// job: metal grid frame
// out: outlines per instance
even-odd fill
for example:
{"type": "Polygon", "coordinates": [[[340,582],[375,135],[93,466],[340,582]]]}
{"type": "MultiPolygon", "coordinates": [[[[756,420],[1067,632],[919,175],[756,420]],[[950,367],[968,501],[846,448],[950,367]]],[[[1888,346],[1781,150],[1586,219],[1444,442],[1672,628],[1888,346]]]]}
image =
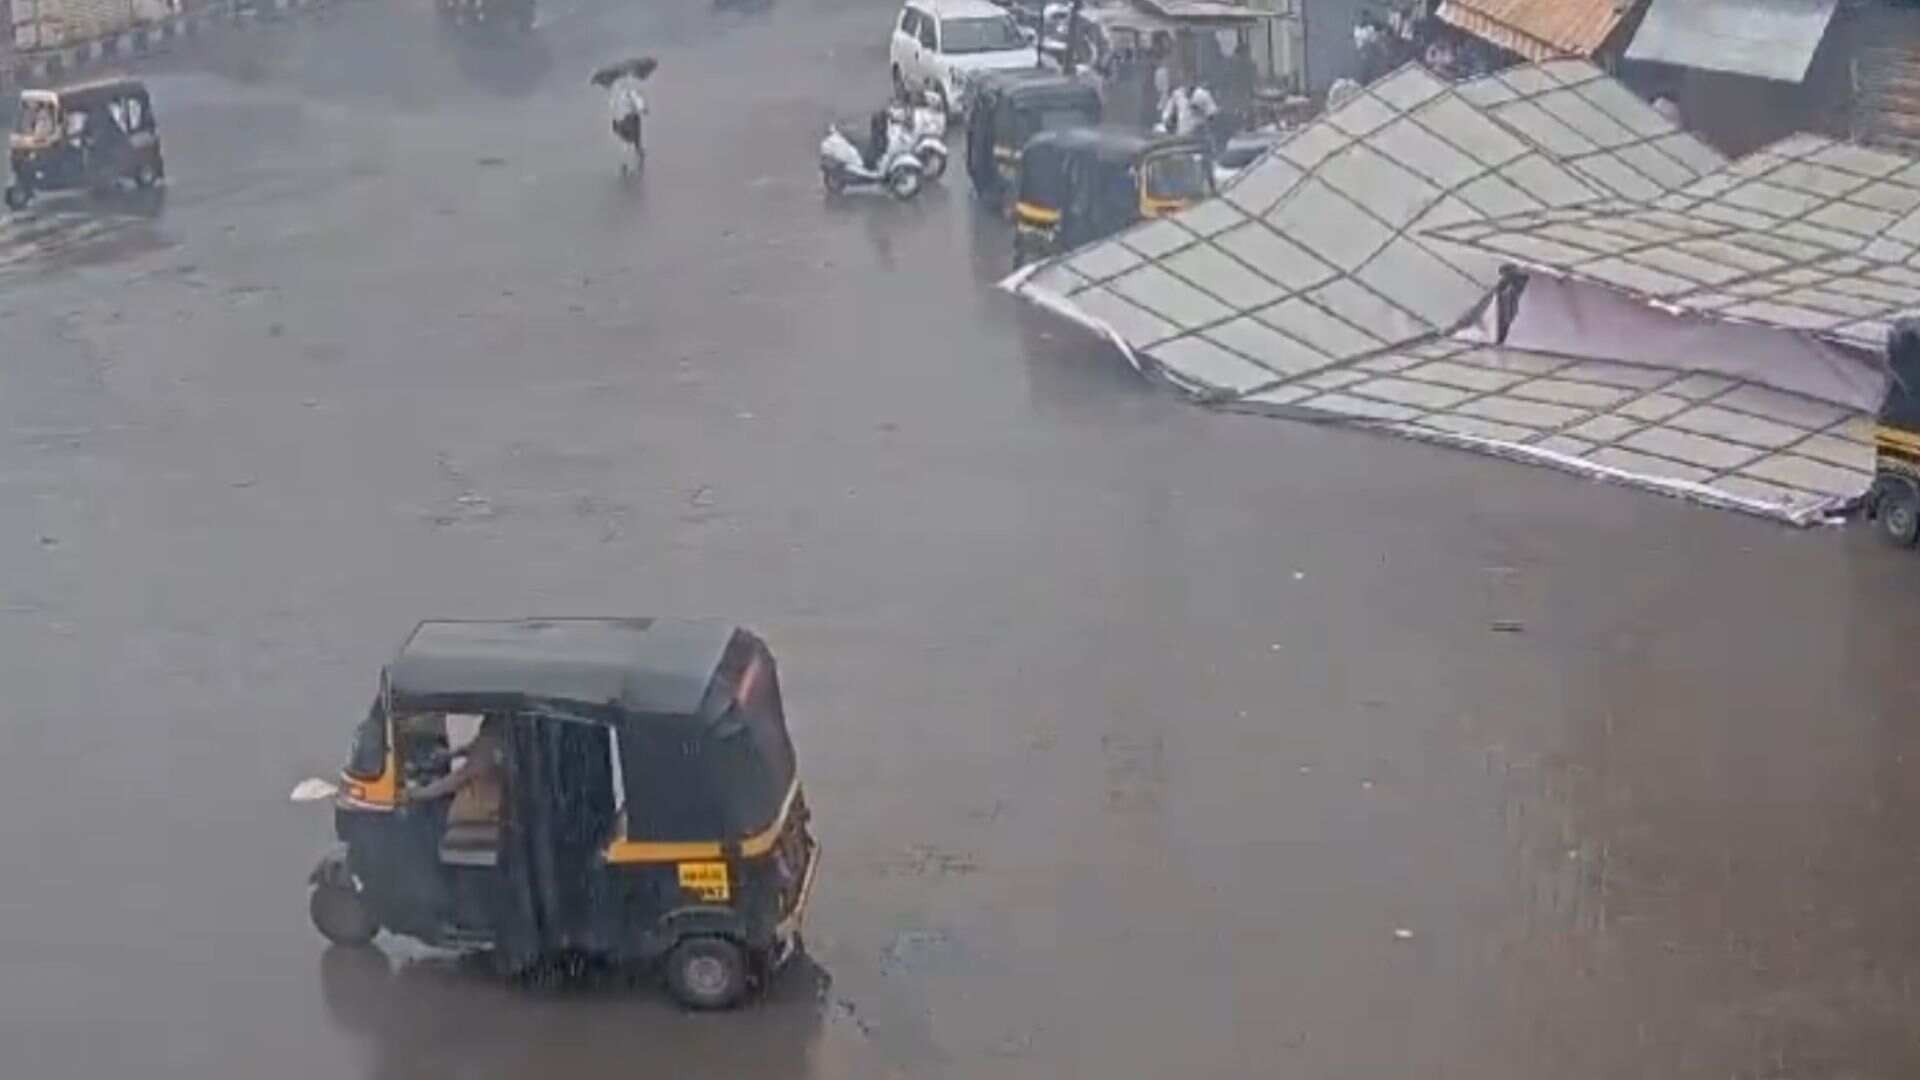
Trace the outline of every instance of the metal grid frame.
{"type": "Polygon", "coordinates": [[[1241,404],[1258,409],[1296,408],[1382,425],[1404,434],[1466,440],[1536,452],[1565,464],[1593,466],[1669,483],[1701,486],[1751,510],[1791,517],[1813,516],[1862,492],[1871,480],[1874,453],[1866,420],[1849,408],[1727,376],[1515,349],[1437,337],[1243,397],[1241,404]]]}
{"type": "Polygon", "coordinates": [[[1603,285],[1677,309],[1729,321],[1800,330],[1845,345],[1879,350],[1894,317],[1920,309],[1920,162],[1890,152],[1799,134],[1737,161],[1678,192],[1647,202],[1602,202],[1562,216],[1531,213],[1439,227],[1434,235],[1537,270],[1603,285]]]}
{"type": "Polygon", "coordinates": [[[1180,380],[1211,394],[1245,395],[1451,328],[1477,308],[1506,260],[1446,236],[1447,227],[1528,212],[1571,214],[1585,204],[1659,197],[1724,167],[1725,161],[1584,60],[1563,60],[1517,68],[1465,84],[1449,85],[1415,64],[1402,68],[1292,135],[1205,204],[1043,263],[1016,290],[1043,293],[1105,324],[1180,380]]]}

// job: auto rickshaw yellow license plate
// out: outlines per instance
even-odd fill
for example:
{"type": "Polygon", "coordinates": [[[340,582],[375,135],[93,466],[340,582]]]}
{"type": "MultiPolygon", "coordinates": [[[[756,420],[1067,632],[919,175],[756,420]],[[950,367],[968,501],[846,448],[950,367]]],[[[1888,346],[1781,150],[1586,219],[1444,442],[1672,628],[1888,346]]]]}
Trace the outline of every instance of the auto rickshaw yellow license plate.
{"type": "Polygon", "coordinates": [[[707,901],[726,901],[730,899],[730,884],[727,865],[723,862],[682,862],[677,864],[679,884],[682,890],[693,893],[701,899],[707,901]]]}

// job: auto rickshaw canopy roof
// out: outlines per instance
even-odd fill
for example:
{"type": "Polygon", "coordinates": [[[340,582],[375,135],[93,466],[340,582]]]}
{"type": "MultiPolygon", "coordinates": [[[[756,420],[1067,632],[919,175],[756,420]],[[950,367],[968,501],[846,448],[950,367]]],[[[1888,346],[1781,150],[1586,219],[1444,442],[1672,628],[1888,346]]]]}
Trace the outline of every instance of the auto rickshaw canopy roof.
{"type": "Polygon", "coordinates": [[[87,107],[121,97],[133,96],[149,100],[150,95],[143,81],[131,78],[117,77],[85,81],[41,90],[22,90],[22,100],[55,98],[64,107],[87,107]]]}
{"type": "Polygon", "coordinates": [[[991,72],[981,75],[977,90],[978,95],[1003,97],[1017,108],[1073,107],[1090,104],[1097,113],[1100,106],[1099,90],[1092,82],[1047,69],[1034,68],[991,72]]]}
{"type": "Polygon", "coordinates": [[[719,621],[640,618],[552,618],[503,621],[430,620],[419,623],[387,668],[387,684],[395,709],[454,708],[457,702],[542,701],[614,709],[629,714],[691,716],[699,713],[727,648],[743,630],[719,621]]]}

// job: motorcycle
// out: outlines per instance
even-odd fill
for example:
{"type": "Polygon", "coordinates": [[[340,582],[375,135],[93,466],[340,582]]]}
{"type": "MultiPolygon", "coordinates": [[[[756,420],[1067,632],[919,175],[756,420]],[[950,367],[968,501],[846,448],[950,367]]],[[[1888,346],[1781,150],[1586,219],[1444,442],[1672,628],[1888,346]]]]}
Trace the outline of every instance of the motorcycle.
{"type": "Polygon", "coordinates": [[[880,156],[877,168],[869,169],[856,145],[834,125],[830,125],[819,149],[822,178],[828,193],[838,195],[854,187],[882,186],[897,199],[904,201],[914,198],[923,186],[925,169],[902,125],[890,122],[887,126],[888,145],[880,156]]]}
{"type": "Polygon", "coordinates": [[[947,111],[936,96],[929,93],[914,100],[911,106],[893,113],[895,122],[904,124],[915,156],[919,158],[926,180],[939,180],[944,173],[948,162],[948,148],[945,140],[948,124],[947,111]]]}

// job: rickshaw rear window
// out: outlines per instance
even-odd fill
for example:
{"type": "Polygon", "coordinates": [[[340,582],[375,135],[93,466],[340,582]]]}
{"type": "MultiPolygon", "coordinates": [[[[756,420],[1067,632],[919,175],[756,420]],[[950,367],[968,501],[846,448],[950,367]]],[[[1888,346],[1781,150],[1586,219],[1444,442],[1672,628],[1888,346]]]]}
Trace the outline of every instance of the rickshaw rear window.
{"type": "Polygon", "coordinates": [[[1145,192],[1149,198],[1163,200],[1203,198],[1209,194],[1208,173],[1204,156],[1195,150],[1159,154],[1144,161],[1145,179],[1145,192]]]}
{"type": "Polygon", "coordinates": [[[1039,110],[1018,110],[1008,125],[1006,143],[1017,148],[1023,146],[1028,139],[1043,131],[1052,131],[1093,124],[1098,120],[1097,112],[1085,108],[1067,107],[1057,107],[1039,110]]]}
{"type": "Polygon", "coordinates": [[[356,728],[345,771],[348,775],[365,780],[377,779],[385,772],[388,747],[386,715],[377,699],[369,708],[367,716],[356,728]]]}

